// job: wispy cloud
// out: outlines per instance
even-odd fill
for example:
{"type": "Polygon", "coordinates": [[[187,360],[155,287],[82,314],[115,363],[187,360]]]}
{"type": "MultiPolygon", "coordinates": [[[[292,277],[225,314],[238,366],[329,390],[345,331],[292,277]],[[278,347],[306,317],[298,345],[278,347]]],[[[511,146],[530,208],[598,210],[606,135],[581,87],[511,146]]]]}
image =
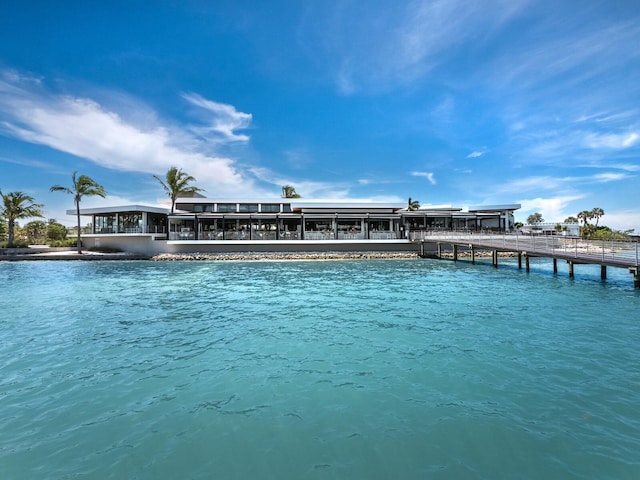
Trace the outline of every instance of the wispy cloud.
{"type": "Polygon", "coordinates": [[[191,129],[198,132],[202,135],[213,134],[215,140],[215,136],[220,136],[220,140],[226,142],[234,142],[236,141],[245,142],[249,140],[249,135],[235,133],[236,130],[249,128],[252,120],[252,115],[242,112],[238,112],[234,106],[208,100],[195,93],[186,93],[181,96],[192,105],[203,108],[208,114],[205,119],[211,123],[205,127],[192,127],[191,129]]]}
{"type": "Polygon", "coordinates": [[[297,192],[304,198],[347,198],[349,194],[349,185],[345,183],[335,183],[312,181],[301,179],[292,178],[275,172],[268,168],[255,166],[249,168],[249,172],[259,180],[266,183],[279,186],[290,185],[294,186],[297,192]]]}
{"type": "Polygon", "coordinates": [[[464,0],[416,0],[411,2],[399,3],[392,9],[374,9],[368,4],[359,2],[345,3],[338,8],[334,5],[320,3],[311,7],[301,30],[305,32],[305,39],[323,47],[321,54],[327,57],[336,84],[342,93],[349,94],[362,89],[377,89],[405,85],[425,76],[446,58],[448,54],[471,40],[477,41],[515,16],[530,0],[471,2],[464,0]]]}
{"type": "Polygon", "coordinates": [[[298,169],[304,168],[313,162],[313,157],[306,148],[292,148],[284,151],[283,154],[291,168],[298,169]]]}
{"type": "Polygon", "coordinates": [[[611,172],[609,173],[605,173],[593,175],[591,178],[594,182],[601,183],[605,183],[622,180],[630,177],[629,175],[624,173],[615,173],[611,172]]]}
{"type": "Polygon", "coordinates": [[[417,177],[424,177],[433,185],[437,184],[433,172],[427,172],[414,171],[410,172],[411,175],[417,177]]]}
{"type": "Polygon", "coordinates": [[[636,132],[628,132],[630,133],[618,134],[604,134],[590,133],[585,136],[585,145],[590,148],[597,149],[604,148],[616,150],[630,148],[639,143],[640,135],[636,132]]]}
{"type": "Polygon", "coordinates": [[[466,158],[478,158],[484,155],[487,152],[481,151],[474,151],[469,154],[468,154],[466,158]]]}
{"type": "Polygon", "coordinates": [[[630,177],[628,173],[614,172],[608,172],[591,175],[557,177],[551,176],[533,176],[519,179],[505,183],[496,187],[499,192],[506,194],[510,194],[526,192],[568,190],[573,190],[581,186],[593,184],[600,184],[623,180],[630,177]]]}

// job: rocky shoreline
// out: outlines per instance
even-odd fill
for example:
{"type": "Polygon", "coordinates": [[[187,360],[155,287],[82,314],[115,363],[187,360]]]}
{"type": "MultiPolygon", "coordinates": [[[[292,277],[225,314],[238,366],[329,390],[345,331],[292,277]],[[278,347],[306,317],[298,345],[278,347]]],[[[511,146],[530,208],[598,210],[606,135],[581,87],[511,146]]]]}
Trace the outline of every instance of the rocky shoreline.
{"type": "Polygon", "coordinates": [[[283,252],[279,253],[273,252],[244,252],[242,253],[196,253],[174,254],[161,254],[151,257],[150,260],[155,261],[200,261],[204,260],[215,261],[247,261],[264,260],[275,261],[294,260],[298,261],[303,260],[359,260],[382,259],[409,259],[420,258],[416,252],[289,252],[291,253],[283,252]]]}

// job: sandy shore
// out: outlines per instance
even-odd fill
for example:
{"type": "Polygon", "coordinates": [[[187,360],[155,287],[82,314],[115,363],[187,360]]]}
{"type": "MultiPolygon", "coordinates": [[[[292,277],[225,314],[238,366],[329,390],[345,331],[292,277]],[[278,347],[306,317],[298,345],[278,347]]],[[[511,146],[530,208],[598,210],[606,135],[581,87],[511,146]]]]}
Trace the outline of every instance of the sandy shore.
{"type": "Polygon", "coordinates": [[[78,254],[77,251],[54,251],[50,252],[25,253],[13,254],[12,253],[0,255],[0,261],[35,261],[39,260],[43,261],[48,260],[125,260],[145,260],[150,258],[148,256],[123,252],[121,253],[106,253],[87,251],[83,251],[82,254],[78,254]]]}

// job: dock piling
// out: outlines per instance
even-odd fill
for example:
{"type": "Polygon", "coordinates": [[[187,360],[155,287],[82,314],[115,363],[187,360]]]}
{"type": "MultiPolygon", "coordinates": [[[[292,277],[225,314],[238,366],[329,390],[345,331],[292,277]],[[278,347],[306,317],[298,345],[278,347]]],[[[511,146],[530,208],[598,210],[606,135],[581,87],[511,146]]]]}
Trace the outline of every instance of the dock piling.
{"type": "Polygon", "coordinates": [[[569,277],[570,279],[574,279],[574,262],[570,261],[568,261],[569,271],[569,277]]]}
{"type": "MultiPolygon", "coordinates": [[[[476,263],[476,250],[480,248],[484,251],[491,252],[492,266],[498,268],[499,257],[502,252],[511,252],[517,256],[517,264],[520,271],[523,267],[523,256],[527,273],[530,273],[530,257],[536,257],[552,259],[553,275],[558,274],[558,260],[567,261],[570,279],[575,279],[575,265],[583,264],[600,265],[600,276],[602,280],[607,280],[607,267],[628,268],[633,277],[634,288],[640,288],[640,275],[639,254],[638,243],[632,244],[618,242],[603,250],[593,256],[594,246],[601,249],[602,243],[590,242],[586,240],[553,238],[551,244],[546,237],[543,246],[540,238],[505,235],[496,239],[492,236],[462,236],[452,239],[448,236],[426,242],[433,246],[437,245],[437,257],[442,258],[451,258],[447,253],[451,247],[453,261],[460,260],[460,247],[466,252],[470,252],[471,262],[476,263]]],[[[426,248],[421,245],[420,250],[422,254],[427,254],[426,248]]]]}

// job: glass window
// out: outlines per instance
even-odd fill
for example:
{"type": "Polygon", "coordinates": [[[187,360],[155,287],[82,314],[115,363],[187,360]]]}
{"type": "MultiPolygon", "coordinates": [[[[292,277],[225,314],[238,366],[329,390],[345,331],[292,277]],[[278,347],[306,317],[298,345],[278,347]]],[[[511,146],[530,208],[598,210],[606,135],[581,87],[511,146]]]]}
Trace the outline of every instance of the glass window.
{"type": "Polygon", "coordinates": [[[254,213],[258,212],[258,204],[240,204],[239,207],[239,212],[242,213],[254,213]]]}
{"type": "Polygon", "coordinates": [[[223,204],[218,204],[218,212],[221,213],[235,213],[236,211],[236,204],[231,204],[221,203],[223,204]]]}
{"type": "Polygon", "coordinates": [[[280,205],[278,204],[262,204],[261,207],[261,212],[266,213],[276,213],[280,212],[280,205]]]}
{"type": "Polygon", "coordinates": [[[114,213],[110,215],[96,215],[94,220],[95,224],[95,233],[114,233],[114,229],[115,219],[116,217],[114,213]]]}

